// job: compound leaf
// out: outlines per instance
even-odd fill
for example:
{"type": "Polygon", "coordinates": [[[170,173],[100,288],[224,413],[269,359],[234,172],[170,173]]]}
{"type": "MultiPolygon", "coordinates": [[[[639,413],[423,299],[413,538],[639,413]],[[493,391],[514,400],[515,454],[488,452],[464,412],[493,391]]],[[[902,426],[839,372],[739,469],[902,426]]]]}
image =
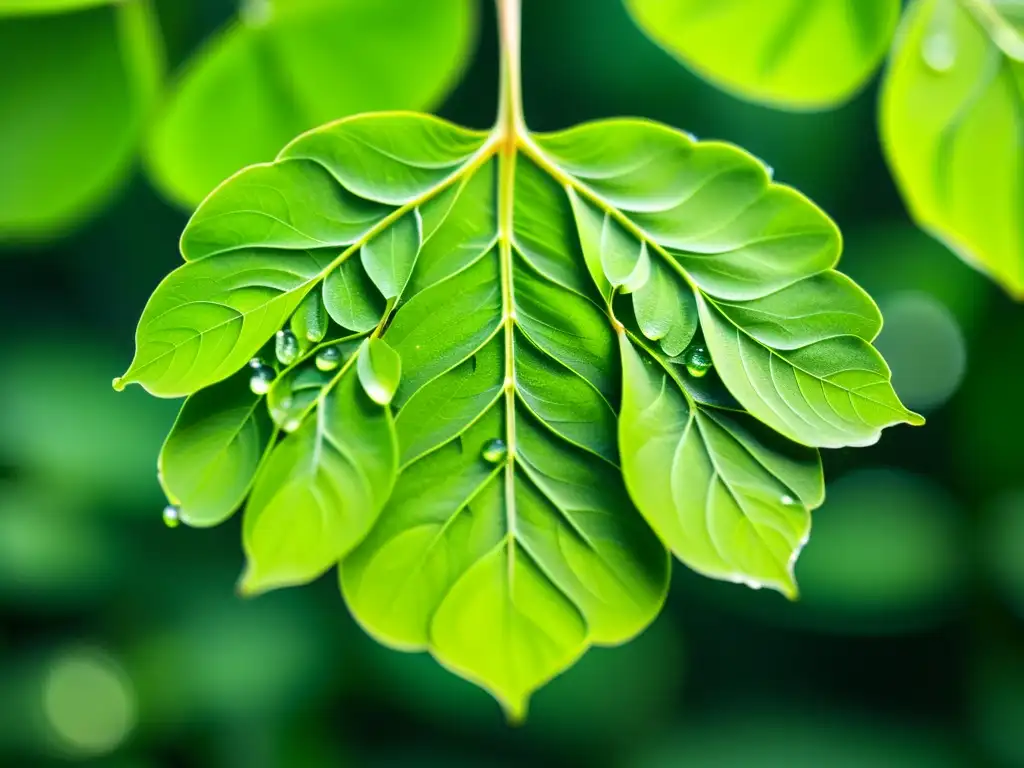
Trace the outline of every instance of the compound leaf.
{"type": "Polygon", "coordinates": [[[1019,16],[1000,16],[999,11],[1010,12],[1014,3],[995,4],[987,15],[975,9],[986,4],[956,0],[915,0],[910,7],[884,83],[881,106],[881,131],[887,158],[914,219],[974,267],[984,271],[1016,298],[1024,297],[1024,230],[1020,225],[1024,194],[1024,144],[1024,45],[1019,16]]]}
{"type": "Polygon", "coordinates": [[[264,12],[244,14],[214,38],[190,62],[154,129],[149,146],[149,170],[160,188],[173,200],[191,209],[221,181],[249,164],[271,160],[286,143],[301,132],[348,115],[371,110],[428,108],[438,103],[456,81],[470,53],[476,26],[475,3],[471,0],[387,0],[288,0],[268,0],[250,4],[264,12]]]}
{"type": "Polygon", "coordinates": [[[187,262],[158,288],[140,323],[136,359],[126,376],[158,394],[186,394],[230,376],[269,343],[277,327],[301,328],[320,295],[332,323],[321,344],[278,373],[266,400],[272,416],[287,431],[258,472],[245,514],[249,592],[302,583],[340,562],[340,587],[355,618],[372,634],[391,646],[431,651],[445,666],[491,690],[515,719],[525,714],[529,694],[593,646],[624,643],[647,627],[663,605],[669,578],[669,551],[703,574],[796,594],[791,570],[824,492],[817,447],[865,444],[891,423],[920,420],[895,399],[884,364],[871,345],[881,323],[876,307],[854,283],[833,271],[841,245],[834,224],[802,195],[772,182],[762,164],[733,146],[695,141],[662,125],[636,120],[610,120],[548,135],[479,134],[424,115],[386,113],[343,120],[298,138],[272,164],[247,170],[223,185],[199,208],[182,239],[187,262]],[[809,382],[826,392],[819,397],[799,387],[809,382]],[[275,181],[270,193],[252,179],[275,181]]]}
{"type": "Polygon", "coordinates": [[[846,101],[862,88],[884,59],[900,16],[900,0],[786,0],[625,0],[628,9],[644,33],[696,72],[737,96],[776,107],[801,110],[833,107],[846,101]]]}

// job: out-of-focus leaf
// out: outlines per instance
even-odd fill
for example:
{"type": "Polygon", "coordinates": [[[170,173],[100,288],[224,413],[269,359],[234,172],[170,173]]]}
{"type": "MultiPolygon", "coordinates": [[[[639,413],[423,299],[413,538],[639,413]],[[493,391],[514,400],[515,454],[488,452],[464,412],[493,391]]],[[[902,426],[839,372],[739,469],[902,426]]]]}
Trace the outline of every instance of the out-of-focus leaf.
{"type": "Polygon", "coordinates": [[[149,168],[160,189],[173,200],[190,209],[200,202],[218,183],[247,165],[271,160],[286,143],[301,132],[348,115],[372,110],[423,109],[436,105],[455,83],[469,56],[475,33],[477,4],[472,0],[308,0],[300,3],[284,0],[251,3],[263,11],[244,15],[217,36],[189,63],[154,129],[148,152],[149,168]]]}
{"type": "Polygon", "coordinates": [[[150,0],[126,0],[104,7],[88,8],[74,13],[4,18],[0,16],[0,89],[0,241],[52,238],[79,222],[103,204],[129,172],[140,134],[162,79],[162,46],[150,0]]]}
{"type": "Polygon", "coordinates": [[[116,0],[0,0],[0,17],[11,15],[34,15],[69,12],[91,8],[97,6],[108,5],[118,1],[116,0]]]}
{"type": "Polygon", "coordinates": [[[881,130],[886,155],[913,217],[921,226],[938,237],[967,262],[986,273],[1016,298],[1024,297],[1024,230],[1020,225],[1024,196],[1021,183],[1024,167],[1024,39],[985,1],[914,0],[910,6],[884,84],[881,106],[881,130]]]}
{"type": "Polygon", "coordinates": [[[900,0],[758,0],[752,3],[733,0],[626,0],[627,6],[642,29],[661,46],[703,76],[739,96],[781,108],[800,109],[828,108],[846,101],[864,86],[885,56],[900,14],[900,0]]]}

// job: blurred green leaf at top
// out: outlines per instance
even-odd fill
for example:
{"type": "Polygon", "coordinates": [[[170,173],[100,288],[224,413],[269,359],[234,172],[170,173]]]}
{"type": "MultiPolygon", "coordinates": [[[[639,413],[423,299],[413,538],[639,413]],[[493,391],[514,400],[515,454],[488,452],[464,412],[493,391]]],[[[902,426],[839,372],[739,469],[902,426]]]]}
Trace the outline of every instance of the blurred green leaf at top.
{"type": "Polygon", "coordinates": [[[0,10],[0,168],[0,242],[53,239],[89,216],[113,194],[130,171],[148,112],[157,94],[163,70],[162,41],[149,0],[124,0],[115,4],[63,3],[65,7],[96,5],[70,13],[55,13],[57,1],[36,2],[37,15],[4,15],[15,9],[29,10],[25,0],[0,10]]]}
{"type": "Polygon", "coordinates": [[[271,160],[295,136],[319,125],[360,112],[403,109],[429,109],[437,105],[462,73],[475,39],[476,3],[472,0],[248,0],[242,3],[239,18],[207,42],[206,46],[186,66],[155,127],[148,150],[149,169],[156,184],[171,200],[191,209],[220,182],[247,165],[271,160]]]}

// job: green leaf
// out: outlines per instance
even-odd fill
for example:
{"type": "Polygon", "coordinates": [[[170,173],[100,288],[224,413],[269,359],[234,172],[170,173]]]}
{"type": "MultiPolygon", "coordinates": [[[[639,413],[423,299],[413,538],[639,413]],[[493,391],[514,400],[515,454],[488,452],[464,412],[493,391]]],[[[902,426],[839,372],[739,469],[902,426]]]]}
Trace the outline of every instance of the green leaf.
{"type": "Polygon", "coordinates": [[[148,167],[156,183],[169,198],[192,209],[221,181],[248,164],[271,160],[286,143],[301,132],[342,117],[369,110],[418,109],[434,107],[457,81],[472,49],[476,25],[476,4],[471,0],[388,0],[317,0],[300,2],[265,1],[266,14],[244,14],[211,39],[186,67],[180,81],[155,126],[148,149],[148,167]]]}
{"type": "MultiPolygon", "coordinates": [[[[0,240],[42,240],[62,235],[100,208],[129,174],[142,129],[159,88],[162,75],[162,45],[155,15],[148,0],[127,0],[105,7],[87,8],[85,3],[78,3],[79,13],[55,13],[57,4],[33,2],[0,6],[0,72],[11,73],[0,81],[0,179],[0,240]],[[16,15],[28,11],[44,15],[16,15]]],[[[72,10],[70,3],[63,3],[61,10],[72,10]]]]}
{"type": "Polygon", "coordinates": [[[250,390],[248,372],[244,370],[230,379],[198,392],[187,399],[161,451],[158,465],[161,482],[170,500],[179,506],[180,520],[190,526],[201,527],[217,525],[229,517],[242,503],[248,493],[257,469],[274,432],[273,425],[261,399],[250,390]]]}
{"type": "Polygon", "coordinates": [[[394,397],[401,379],[401,358],[386,342],[376,338],[369,338],[358,358],[357,369],[359,380],[365,392],[370,399],[381,405],[388,405],[394,397]]]}
{"type": "Polygon", "coordinates": [[[181,241],[188,259],[157,291],[141,318],[136,358],[124,381],[137,381],[156,394],[186,393],[231,375],[321,293],[332,324],[325,338],[339,339],[337,325],[355,334],[310,351],[281,373],[267,394],[271,414],[291,434],[274,448],[258,476],[246,512],[247,590],[260,590],[312,580],[340,560],[341,591],[357,621],[383,643],[430,652],[452,670],[490,690],[511,716],[523,717],[533,691],[594,645],[616,645],[638,635],[661,610],[669,578],[668,547],[685,563],[710,576],[796,593],[791,568],[809,532],[809,511],[823,502],[819,446],[857,445],[876,440],[882,426],[919,419],[901,407],[872,344],[881,320],[870,298],[834,270],[841,239],[829,218],[794,190],[772,183],[764,166],[739,148],[695,141],[671,128],[636,120],[611,120],[545,135],[472,132],[431,117],[400,113],[361,116],[326,126],[301,137],[272,164],[249,169],[224,184],[198,210],[181,241]],[[844,402],[793,400],[793,390],[770,377],[808,376],[844,395],[844,402]],[[325,349],[338,347],[322,370],[309,367],[325,349]]]}
{"type": "Polygon", "coordinates": [[[884,59],[900,16],[900,0],[759,0],[750,3],[739,0],[624,0],[638,25],[648,36],[698,74],[739,97],[780,108],[803,110],[830,108],[851,99],[867,82],[884,59]]]}
{"type": "Polygon", "coordinates": [[[910,7],[884,83],[881,107],[881,131],[888,160],[914,219],[971,265],[986,273],[1016,298],[1024,297],[1024,233],[1020,225],[1022,201],[1021,178],[1024,173],[1024,148],[1020,139],[1024,126],[1024,39],[1010,18],[1002,19],[996,9],[1007,9],[1011,4],[993,6],[973,0],[915,0],[910,7]]]}
{"type": "Polygon", "coordinates": [[[797,593],[792,569],[810,531],[810,511],[824,500],[824,482],[818,452],[785,441],[743,415],[700,405],[689,398],[665,366],[650,356],[641,356],[623,333],[621,340],[624,374],[624,392],[619,424],[624,473],[630,491],[652,526],[670,546],[674,554],[695,571],[715,578],[773,587],[794,598],[797,593]]]}
{"type": "Polygon", "coordinates": [[[328,316],[321,292],[315,290],[309,292],[302,301],[292,318],[290,326],[292,331],[301,342],[317,344],[323,340],[328,330],[328,316]]]}
{"type": "Polygon", "coordinates": [[[11,15],[37,15],[55,13],[64,13],[87,9],[99,6],[112,4],[116,0],[0,0],[0,17],[11,15]]]}
{"type": "Polygon", "coordinates": [[[256,478],[244,517],[244,542],[248,563],[241,589],[246,595],[312,581],[334,565],[365,536],[375,521],[394,484],[397,461],[395,433],[390,411],[371,401],[362,390],[350,361],[338,376],[322,390],[310,415],[286,438],[275,446],[256,478]]]}

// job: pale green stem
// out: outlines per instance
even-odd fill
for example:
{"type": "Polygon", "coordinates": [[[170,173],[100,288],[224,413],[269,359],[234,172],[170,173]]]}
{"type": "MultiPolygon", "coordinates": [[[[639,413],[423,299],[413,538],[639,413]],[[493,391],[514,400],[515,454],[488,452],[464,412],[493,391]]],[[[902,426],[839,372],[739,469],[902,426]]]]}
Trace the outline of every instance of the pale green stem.
{"type": "Polygon", "coordinates": [[[498,120],[498,131],[506,137],[511,137],[525,132],[525,124],[522,101],[521,64],[521,0],[497,0],[497,7],[501,68],[500,98],[498,120]]]}

